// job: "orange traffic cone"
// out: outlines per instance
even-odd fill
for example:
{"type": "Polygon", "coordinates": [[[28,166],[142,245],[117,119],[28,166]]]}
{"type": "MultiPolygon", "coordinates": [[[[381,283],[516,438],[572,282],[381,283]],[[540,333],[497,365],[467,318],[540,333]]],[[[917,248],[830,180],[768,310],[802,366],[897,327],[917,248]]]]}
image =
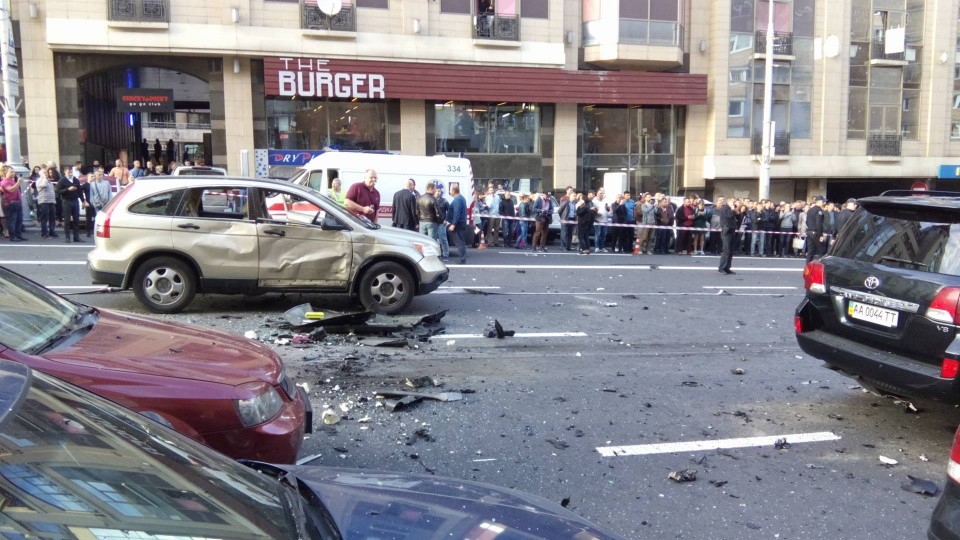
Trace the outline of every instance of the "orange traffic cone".
{"type": "Polygon", "coordinates": [[[481,229],[480,234],[480,242],[478,248],[478,249],[482,250],[483,249],[487,249],[487,245],[486,245],[484,232],[481,229]]]}
{"type": "Polygon", "coordinates": [[[635,241],[633,251],[633,255],[639,255],[640,251],[640,247],[639,236],[638,234],[635,238],[635,241]]]}

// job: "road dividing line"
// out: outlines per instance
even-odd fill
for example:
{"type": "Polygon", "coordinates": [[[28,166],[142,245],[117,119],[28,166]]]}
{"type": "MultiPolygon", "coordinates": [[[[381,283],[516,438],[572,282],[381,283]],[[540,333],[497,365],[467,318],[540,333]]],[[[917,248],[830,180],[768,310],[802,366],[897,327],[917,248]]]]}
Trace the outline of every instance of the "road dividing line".
{"type": "Polygon", "coordinates": [[[729,290],[736,289],[759,290],[795,290],[799,287],[789,286],[704,286],[701,288],[708,289],[712,289],[729,290]]]}
{"type": "Polygon", "coordinates": [[[501,289],[501,286],[440,286],[439,289],[475,289],[480,290],[497,289],[501,289]]]}
{"type": "Polygon", "coordinates": [[[840,440],[841,437],[831,432],[816,432],[755,437],[668,443],[658,443],[642,445],[597,447],[597,451],[604,457],[615,457],[704,451],[709,450],[772,446],[778,441],[784,439],[790,444],[818,442],[840,440]]]}
{"type": "Polygon", "coordinates": [[[36,261],[14,260],[12,261],[3,261],[0,264],[7,265],[86,265],[86,261],[36,261]]]}
{"type": "MultiPolygon", "coordinates": [[[[617,271],[640,270],[644,271],[659,270],[685,270],[718,272],[714,266],[679,266],[653,265],[569,265],[535,264],[466,264],[449,266],[449,270],[472,269],[504,269],[513,270],[517,269],[530,270],[612,270],[617,271]]],[[[791,268],[782,267],[778,268],[756,267],[733,267],[738,272],[803,272],[803,267],[791,268]]]]}
{"type": "MultiPolygon", "coordinates": [[[[588,334],[581,332],[558,332],[556,333],[517,333],[512,337],[517,338],[530,338],[553,337],[587,337],[588,334]]],[[[431,337],[438,340],[447,339],[462,339],[485,338],[487,334],[436,334],[431,337]]]]}

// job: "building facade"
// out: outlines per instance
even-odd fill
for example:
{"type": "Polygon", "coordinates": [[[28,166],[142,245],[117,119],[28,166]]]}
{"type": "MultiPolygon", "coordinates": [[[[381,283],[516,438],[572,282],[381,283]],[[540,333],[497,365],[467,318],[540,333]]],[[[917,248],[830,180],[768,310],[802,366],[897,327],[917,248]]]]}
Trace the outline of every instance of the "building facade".
{"type": "Polygon", "coordinates": [[[340,2],[307,0],[11,0],[20,76],[22,152],[33,163],[148,158],[162,162],[189,159],[227,167],[233,174],[252,173],[262,164],[280,176],[311,153],[324,149],[390,151],[416,155],[461,154],[471,159],[477,181],[496,180],[524,190],[600,186],[607,172],[626,172],[630,190],[757,196],[765,61],[773,62],[772,116],[775,123],[771,197],[785,200],[825,193],[835,200],[923,182],[933,187],[940,164],[960,163],[960,95],[957,39],[958,1],[929,3],[918,0],[791,0],[774,2],[774,57],[766,58],[768,2],[751,0],[347,0],[340,2]],[[269,157],[266,164],[255,163],[258,149],[269,157]]]}

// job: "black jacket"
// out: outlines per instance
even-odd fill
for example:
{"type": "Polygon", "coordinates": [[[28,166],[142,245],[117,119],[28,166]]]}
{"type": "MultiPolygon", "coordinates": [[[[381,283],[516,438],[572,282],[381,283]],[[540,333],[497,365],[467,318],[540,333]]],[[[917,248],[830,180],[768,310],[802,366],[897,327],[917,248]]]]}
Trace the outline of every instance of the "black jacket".
{"type": "Polygon", "coordinates": [[[411,230],[415,230],[418,224],[417,219],[417,204],[416,195],[411,191],[407,189],[402,189],[397,191],[393,198],[392,223],[394,227],[403,228],[411,230]]]}
{"type": "Polygon", "coordinates": [[[585,227],[589,228],[594,226],[595,218],[597,211],[596,207],[589,201],[576,208],[575,213],[578,227],[585,227]]]}
{"type": "Polygon", "coordinates": [[[72,201],[76,200],[85,201],[85,199],[83,188],[78,180],[69,176],[62,176],[56,186],[56,193],[65,201],[72,201]],[[76,187],[76,190],[70,191],[69,187],[76,187]]]}
{"type": "Polygon", "coordinates": [[[420,222],[442,223],[443,220],[440,214],[436,198],[429,193],[425,193],[418,198],[416,202],[417,210],[417,215],[420,222]]]}
{"type": "Polygon", "coordinates": [[[842,209],[836,217],[836,226],[838,234],[842,230],[844,226],[854,214],[854,211],[847,208],[842,209]]]}
{"type": "Polygon", "coordinates": [[[727,232],[732,233],[736,231],[737,227],[737,217],[735,211],[729,205],[725,204],[719,211],[719,222],[722,232],[726,233],[727,232]]]}
{"type": "Polygon", "coordinates": [[[813,204],[807,212],[807,219],[806,223],[807,227],[807,234],[812,234],[818,238],[824,234],[824,213],[822,207],[813,204]]]}

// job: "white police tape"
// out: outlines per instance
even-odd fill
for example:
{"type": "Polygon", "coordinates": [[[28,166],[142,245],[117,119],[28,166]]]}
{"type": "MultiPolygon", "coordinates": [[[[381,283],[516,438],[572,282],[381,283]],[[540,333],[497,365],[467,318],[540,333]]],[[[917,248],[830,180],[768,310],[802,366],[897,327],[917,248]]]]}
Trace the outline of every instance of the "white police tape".
{"type": "MultiPolygon", "coordinates": [[[[688,227],[669,225],[658,225],[627,223],[623,224],[617,223],[608,223],[595,222],[594,226],[613,227],[623,227],[639,229],[643,228],[677,230],[697,231],[704,232],[715,232],[719,233],[721,229],[717,228],[703,227],[688,227]]],[[[740,228],[736,232],[742,234],[766,234],[785,235],[805,237],[805,233],[793,232],[785,232],[777,230],[749,230],[740,228]]],[[[491,220],[495,219],[506,220],[535,222],[540,220],[537,218],[530,218],[515,216],[489,215],[481,214],[476,217],[482,220],[491,220]]],[[[560,220],[560,224],[569,224],[576,225],[577,221],[564,220],[560,220]]],[[[833,236],[824,232],[823,237],[833,236]]]]}

